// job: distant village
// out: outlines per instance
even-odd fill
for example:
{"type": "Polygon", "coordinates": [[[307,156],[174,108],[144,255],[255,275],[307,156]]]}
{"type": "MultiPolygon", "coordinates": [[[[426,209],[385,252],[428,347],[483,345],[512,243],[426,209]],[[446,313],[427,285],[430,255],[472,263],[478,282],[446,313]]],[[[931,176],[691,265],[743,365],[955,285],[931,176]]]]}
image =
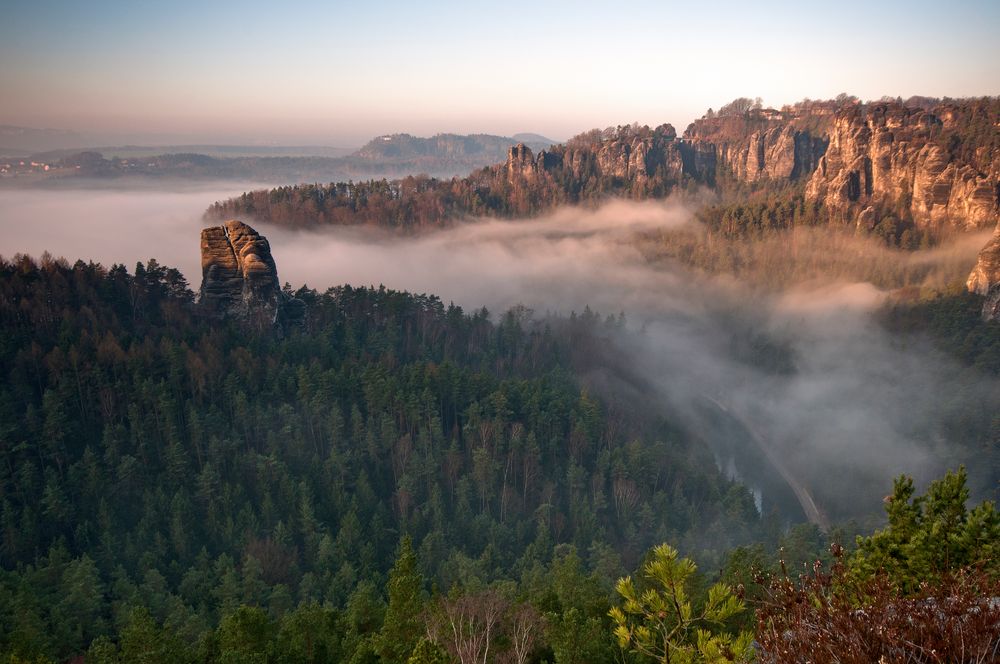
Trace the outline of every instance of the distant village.
{"type": "Polygon", "coordinates": [[[8,157],[0,156],[0,179],[25,178],[39,178],[73,176],[117,176],[127,174],[147,174],[159,173],[171,167],[186,165],[184,160],[170,157],[136,158],[117,158],[105,159],[102,154],[92,151],[84,151],[59,158],[46,160],[38,156],[32,157],[8,157]]]}
{"type": "Polygon", "coordinates": [[[34,174],[47,173],[54,168],[52,164],[36,161],[7,159],[0,161],[0,177],[13,177],[24,176],[34,174]]]}

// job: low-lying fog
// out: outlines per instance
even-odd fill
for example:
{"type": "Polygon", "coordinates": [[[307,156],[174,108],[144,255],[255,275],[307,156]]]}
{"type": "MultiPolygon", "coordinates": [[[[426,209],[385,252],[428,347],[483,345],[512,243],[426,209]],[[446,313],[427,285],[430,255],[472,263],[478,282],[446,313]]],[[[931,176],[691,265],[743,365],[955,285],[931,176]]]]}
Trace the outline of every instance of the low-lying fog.
{"type": "MultiPolygon", "coordinates": [[[[282,282],[322,289],[345,283],[432,293],[470,309],[486,305],[495,315],[518,303],[534,309],[536,314],[580,312],[586,306],[605,315],[624,312],[633,333],[613,342],[624,346],[646,379],[661,390],[665,406],[704,433],[724,467],[732,444],[714,431],[705,403],[727,410],[768,445],[778,462],[813,490],[822,507],[838,516],[876,514],[892,477],[904,471],[925,480],[958,463],[963,446],[951,439],[944,423],[959,417],[993,416],[999,394],[996,381],[961,368],[929,344],[894,340],[872,318],[887,292],[849,274],[865,275],[872,264],[913,284],[945,285],[966,275],[987,236],[968,236],[939,249],[910,253],[890,251],[862,239],[818,237],[817,231],[755,247],[745,272],[727,276],[700,275],[662,257],[652,263],[635,236],[654,237],[691,225],[691,213],[680,204],[611,202],[595,212],[566,208],[544,218],[514,221],[485,221],[416,237],[397,237],[356,229],[292,231],[247,221],[268,237],[282,282]],[[764,371],[733,354],[734,343],[760,336],[791,358],[791,371],[764,371]],[[765,289],[748,286],[754,275],[787,268],[796,276],[795,261],[809,268],[793,286],[765,289]]],[[[182,191],[0,191],[0,254],[50,252],[54,255],[129,265],[151,257],[182,270],[195,290],[200,282],[199,241],[201,214],[209,203],[241,192],[233,187],[182,191]]]]}

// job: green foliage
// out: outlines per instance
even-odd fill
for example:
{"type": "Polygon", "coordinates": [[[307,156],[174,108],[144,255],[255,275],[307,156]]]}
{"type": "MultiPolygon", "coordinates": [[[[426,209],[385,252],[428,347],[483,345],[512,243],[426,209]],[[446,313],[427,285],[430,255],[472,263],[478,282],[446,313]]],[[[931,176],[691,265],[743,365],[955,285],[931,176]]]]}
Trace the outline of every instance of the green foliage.
{"type": "Polygon", "coordinates": [[[699,210],[696,216],[707,228],[725,238],[746,240],[762,237],[799,226],[813,226],[826,220],[820,205],[813,201],[807,201],[803,193],[779,192],[763,196],[743,197],[737,202],[706,206],[699,210]]]}
{"type": "Polygon", "coordinates": [[[967,567],[982,567],[989,575],[1000,575],[1000,517],[992,502],[986,501],[970,509],[966,507],[969,497],[965,470],[962,466],[956,473],[948,472],[944,477],[933,482],[924,495],[916,496],[912,478],[901,476],[895,481],[892,495],[887,498],[885,507],[888,517],[888,526],[869,537],[859,537],[857,550],[849,561],[849,568],[855,578],[868,578],[884,573],[892,583],[904,593],[914,593],[922,583],[941,579],[945,575],[967,567]]]}
{"type": "Polygon", "coordinates": [[[451,661],[447,654],[442,648],[426,638],[421,638],[417,643],[410,656],[406,661],[406,664],[447,664],[451,661]]]}
{"type": "MultiPolygon", "coordinates": [[[[118,648],[131,608],[145,607],[157,637],[189,644],[196,657],[218,657],[221,622],[245,605],[268,617],[272,631],[263,653],[285,652],[285,618],[314,603],[336,611],[337,632],[327,643],[345,659],[384,650],[383,617],[406,624],[413,607],[396,610],[391,572],[398,533],[407,532],[421,554],[413,569],[440,588],[514,578],[522,569],[546,569],[557,545],[622,552],[628,564],[657,538],[675,537],[697,545],[726,547],[725,541],[700,542],[702,526],[746,542],[758,526],[757,514],[728,509],[731,484],[716,471],[710,455],[669,422],[628,403],[616,405],[612,421],[605,401],[585,392],[577,376],[587,370],[617,371],[605,338],[621,332],[619,323],[591,313],[535,321],[521,309],[492,322],[487,311],[469,313],[429,296],[351,287],[297,293],[309,306],[309,324],[303,332],[279,339],[199,316],[180,273],[150,261],[131,274],[122,267],[17,257],[0,261],[0,465],[0,651],[69,660],[104,635],[118,648]],[[615,505],[614,487],[625,483],[635,505],[615,505]]],[[[604,610],[581,607],[566,624],[567,634],[598,632],[604,610]]],[[[416,641],[412,621],[402,628],[416,641]]]]}
{"type": "Polygon", "coordinates": [[[158,662],[177,662],[194,661],[194,655],[184,643],[169,630],[161,628],[143,606],[130,610],[125,624],[119,632],[118,647],[122,662],[141,664],[154,664],[158,662]]]}
{"type": "Polygon", "coordinates": [[[86,664],[116,664],[120,661],[118,648],[114,642],[107,636],[100,636],[92,641],[85,656],[85,660],[86,664]]]}
{"type": "Polygon", "coordinates": [[[689,558],[679,558],[678,552],[666,543],[653,548],[649,561],[643,567],[646,584],[637,586],[630,576],[619,580],[615,589],[624,602],[608,611],[615,625],[614,633],[621,648],[663,663],[724,662],[744,662],[753,660],[752,633],[747,630],[733,633],[725,629],[725,623],[742,612],[745,606],[728,585],[720,582],[711,587],[703,604],[696,608],[689,597],[691,581],[697,567],[689,558]]]}
{"type": "Polygon", "coordinates": [[[338,614],[330,608],[311,603],[301,605],[294,610],[285,614],[281,621],[277,637],[275,652],[280,654],[281,661],[291,664],[320,664],[325,662],[340,661],[343,657],[341,647],[342,635],[338,623],[338,614]]]}
{"type": "Polygon", "coordinates": [[[784,662],[804,661],[861,663],[883,661],[993,662],[1000,647],[1000,606],[995,599],[1000,593],[1000,568],[996,549],[1000,543],[1000,519],[989,501],[969,509],[964,467],[933,482],[924,495],[916,495],[911,477],[899,476],[885,502],[890,525],[869,537],[858,537],[858,549],[848,557],[839,545],[831,546],[832,566],[819,561],[793,579],[783,566],[780,574],[765,574],[756,595],[757,619],[756,637],[762,660],[784,662]]]}
{"type": "Polygon", "coordinates": [[[53,660],[47,658],[43,656],[39,655],[33,657],[23,656],[15,654],[4,657],[0,657],[0,661],[3,664],[54,664],[53,660]]]}
{"type": "Polygon", "coordinates": [[[259,607],[241,606],[237,610],[223,618],[218,629],[219,664],[265,664],[270,660],[272,639],[275,633],[275,626],[265,611],[259,607]]]}
{"type": "Polygon", "coordinates": [[[763,583],[763,597],[756,602],[757,612],[756,646],[762,662],[842,662],[846,664],[867,664],[871,662],[993,662],[1000,647],[1000,605],[994,599],[1000,595],[1000,578],[987,576],[982,570],[965,568],[938,578],[928,578],[911,593],[905,594],[884,574],[854,579],[841,562],[843,550],[833,546],[834,563],[828,571],[818,562],[809,572],[794,579],[783,573],[771,576],[763,583]]]}
{"type": "Polygon", "coordinates": [[[557,664],[582,664],[587,662],[612,661],[615,655],[613,643],[607,637],[611,630],[611,624],[607,613],[610,607],[609,595],[597,574],[588,572],[574,547],[561,547],[555,551],[550,568],[538,571],[545,581],[536,589],[535,603],[543,611],[545,635],[557,664]]]}
{"type": "Polygon", "coordinates": [[[422,606],[423,579],[417,568],[417,558],[412,548],[411,537],[404,536],[394,565],[390,572],[387,586],[388,604],[380,632],[375,641],[375,647],[381,661],[393,664],[403,664],[414,648],[423,631],[422,606]]]}

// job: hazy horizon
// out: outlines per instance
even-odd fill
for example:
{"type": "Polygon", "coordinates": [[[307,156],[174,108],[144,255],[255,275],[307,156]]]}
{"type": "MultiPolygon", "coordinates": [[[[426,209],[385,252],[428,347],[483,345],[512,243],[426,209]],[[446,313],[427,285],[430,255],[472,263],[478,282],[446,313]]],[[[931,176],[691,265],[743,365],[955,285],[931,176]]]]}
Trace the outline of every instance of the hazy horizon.
{"type": "Polygon", "coordinates": [[[529,131],[561,140],[591,128],[637,122],[653,126],[669,121],[681,132],[690,121],[738,96],[761,97],[766,105],[779,106],[805,98],[831,98],[844,91],[868,100],[884,96],[979,96],[1000,94],[1000,4],[968,0],[951,4],[945,14],[927,2],[841,3],[835,12],[776,1],[753,5],[726,2],[708,12],[694,4],[629,2],[610,10],[597,3],[508,4],[440,3],[432,7],[390,1],[379,5],[303,2],[284,6],[176,3],[164,8],[123,3],[13,2],[0,29],[0,87],[6,91],[0,124],[65,130],[102,137],[102,142],[358,146],[377,134],[405,132],[423,136],[444,132],[510,135],[529,131]]]}

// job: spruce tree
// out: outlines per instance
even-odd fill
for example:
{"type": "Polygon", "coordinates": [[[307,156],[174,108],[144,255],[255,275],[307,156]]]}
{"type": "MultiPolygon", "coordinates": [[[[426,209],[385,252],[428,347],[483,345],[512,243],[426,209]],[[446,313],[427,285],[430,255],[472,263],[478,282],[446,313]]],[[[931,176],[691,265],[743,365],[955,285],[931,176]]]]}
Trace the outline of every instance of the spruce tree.
{"type": "Polygon", "coordinates": [[[375,648],[382,661],[391,664],[404,664],[422,635],[423,627],[421,619],[423,577],[417,569],[417,559],[412,547],[411,539],[408,535],[403,538],[387,584],[388,605],[382,628],[375,641],[375,648]]]}

